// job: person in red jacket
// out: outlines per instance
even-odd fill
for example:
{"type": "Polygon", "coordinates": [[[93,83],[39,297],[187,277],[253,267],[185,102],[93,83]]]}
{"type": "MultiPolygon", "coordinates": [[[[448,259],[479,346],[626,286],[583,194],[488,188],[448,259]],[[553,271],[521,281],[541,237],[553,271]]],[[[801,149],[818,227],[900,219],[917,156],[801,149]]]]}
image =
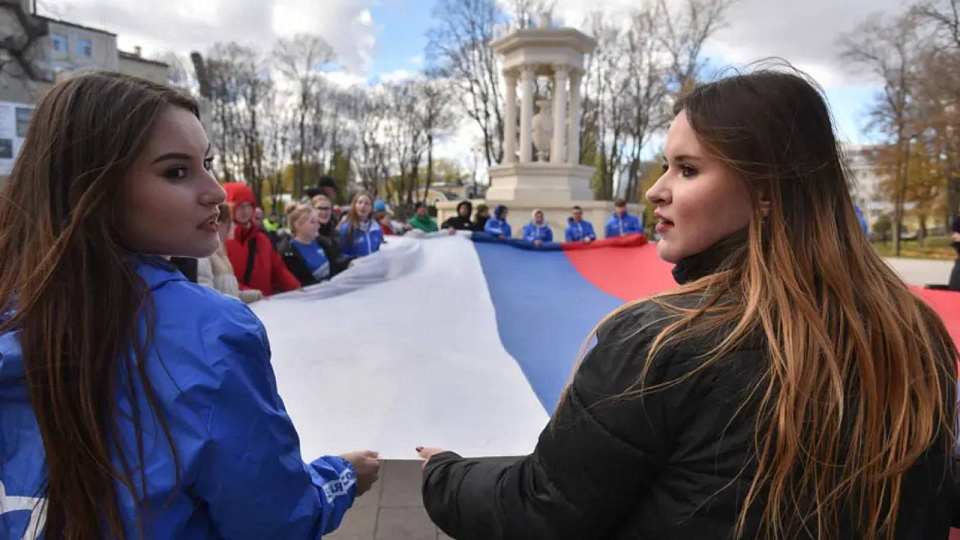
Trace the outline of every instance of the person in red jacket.
{"type": "Polygon", "coordinates": [[[226,201],[230,206],[236,226],[233,238],[227,240],[226,244],[228,256],[233,267],[241,290],[252,289],[259,290],[266,297],[278,292],[283,292],[300,288],[302,284],[290,273],[279,254],[275,251],[269,238],[252,220],[256,204],[253,192],[247,185],[240,183],[227,183],[222,186],[227,194],[226,201]]]}

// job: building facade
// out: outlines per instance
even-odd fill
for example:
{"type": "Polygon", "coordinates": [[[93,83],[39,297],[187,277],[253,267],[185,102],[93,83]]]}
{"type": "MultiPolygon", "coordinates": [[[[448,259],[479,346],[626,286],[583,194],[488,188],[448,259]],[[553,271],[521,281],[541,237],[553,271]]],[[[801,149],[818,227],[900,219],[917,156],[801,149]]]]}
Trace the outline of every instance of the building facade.
{"type": "Polygon", "coordinates": [[[117,46],[117,35],[111,32],[37,15],[30,0],[0,0],[0,181],[10,172],[26,130],[33,107],[42,94],[56,83],[82,73],[93,71],[111,71],[124,73],[163,83],[168,81],[168,66],[164,63],[142,58],[138,47],[134,52],[120,51],[117,46]]]}

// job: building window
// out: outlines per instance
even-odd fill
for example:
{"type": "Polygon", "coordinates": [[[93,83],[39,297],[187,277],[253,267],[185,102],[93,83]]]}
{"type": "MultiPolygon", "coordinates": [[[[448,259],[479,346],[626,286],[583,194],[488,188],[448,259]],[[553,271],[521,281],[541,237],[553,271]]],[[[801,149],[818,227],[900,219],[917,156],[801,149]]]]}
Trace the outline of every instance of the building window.
{"type": "Polygon", "coordinates": [[[85,38],[77,38],[77,55],[84,58],[92,58],[92,40],[85,38]]]}
{"type": "Polygon", "coordinates": [[[52,47],[55,52],[60,52],[67,53],[69,48],[69,43],[67,35],[56,33],[51,33],[52,47]]]}

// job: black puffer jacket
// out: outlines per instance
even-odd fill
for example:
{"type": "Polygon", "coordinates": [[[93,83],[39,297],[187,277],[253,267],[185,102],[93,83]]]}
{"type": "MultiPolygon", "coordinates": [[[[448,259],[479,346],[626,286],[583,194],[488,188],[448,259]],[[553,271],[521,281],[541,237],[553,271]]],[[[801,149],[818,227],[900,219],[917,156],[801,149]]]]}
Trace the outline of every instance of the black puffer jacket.
{"type": "MultiPolygon", "coordinates": [[[[675,386],[637,398],[614,398],[630,389],[640,376],[651,341],[670,320],[665,309],[648,302],[615,318],[601,328],[596,345],[580,365],[567,395],[540,438],[534,453],[510,465],[463,459],[451,451],[436,455],[426,465],[423,478],[423,501],[432,520],[449,535],[460,540],[669,539],[726,540],[732,537],[738,513],[756,470],[752,460],[757,407],[745,398],[749,387],[763,372],[766,362],[762,338],[751,339],[740,349],[675,386]]],[[[932,451],[907,473],[903,487],[896,539],[947,539],[955,487],[943,455],[932,451]]],[[[676,380],[698,365],[697,358],[722,336],[704,336],[668,349],[653,362],[646,384],[651,385],[676,380]]],[[[700,277],[712,267],[709,252],[681,262],[675,274],[679,281],[700,277]]],[[[757,538],[759,516],[755,508],[749,515],[744,538],[757,538]]],[[[858,539],[848,518],[835,533],[838,539],[858,539]]],[[[699,300],[690,297],[677,300],[691,307],[699,300]]]]}

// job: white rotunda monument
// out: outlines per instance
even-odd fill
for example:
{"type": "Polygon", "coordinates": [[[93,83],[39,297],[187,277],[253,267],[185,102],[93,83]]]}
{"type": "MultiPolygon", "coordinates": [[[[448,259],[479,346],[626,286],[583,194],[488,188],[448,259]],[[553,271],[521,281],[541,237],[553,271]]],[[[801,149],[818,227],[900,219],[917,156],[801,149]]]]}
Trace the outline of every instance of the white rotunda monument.
{"type": "MultiPolygon", "coordinates": [[[[530,220],[530,212],[536,208],[542,209],[557,241],[562,241],[572,205],[583,207],[584,218],[592,222],[599,238],[603,238],[603,227],[615,208],[611,201],[595,201],[590,185],[595,167],[581,165],[579,139],[581,111],[581,83],[584,71],[584,58],[598,46],[594,39],[573,28],[554,28],[548,13],[539,14],[537,27],[518,30],[491,43],[492,48],[502,59],[502,71],[506,89],[504,119],[504,156],[501,164],[489,168],[490,185],[484,202],[492,208],[502,203],[510,208],[508,220],[513,227],[514,236],[521,236],[522,227],[530,220]],[[552,90],[550,98],[535,95],[539,78],[549,79],[552,90]]],[[[441,222],[455,213],[456,201],[438,203],[438,217],[441,222]]],[[[640,205],[630,204],[629,211],[635,214],[643,210],[640,205]]]]}

